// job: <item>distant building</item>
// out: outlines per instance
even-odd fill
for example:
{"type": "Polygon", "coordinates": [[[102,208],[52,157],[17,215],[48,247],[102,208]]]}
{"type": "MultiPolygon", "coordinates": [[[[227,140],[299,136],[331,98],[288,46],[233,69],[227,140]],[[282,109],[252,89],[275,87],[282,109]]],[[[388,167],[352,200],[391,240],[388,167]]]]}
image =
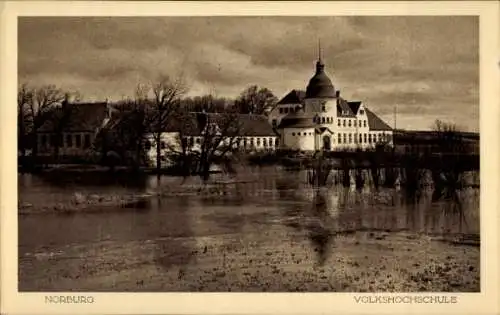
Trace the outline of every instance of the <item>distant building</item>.
{"type": "MultiPolygon", "coordinates": [[[[161,135],[161,161],[167,165],[172,163],[171,157],[174,152],[182,152],[184,140],[184,149],[193,152],[200,152],[205,136],[208,131],[210,136],[222,136],[223,140],[220,144],[221,149],[233,142],[233,149],[249,152],[264,151],[272,151],[279,147],[279,136],[268,122],[266,116],[251,114],[239,114],[232,118],[235,120],[229,130],[222,130],[227,123],[228,116],[216,113],[209,113],[191,112],[188,116],[188,121],[184,121],[181,125],[177,122],[172,123],[161,135]],[[210,133],[207,128],[211,128],[210,133]]],[[[145,148],[148,164],[152,166],[156,165],[156,161],[157,153],[153,134],[146,134],[145,148]]]]}
{"type": "Polygon", "coordinates": [[[56,145],[59,149],[59,156],[87,156],[91,153],[93,144],[96,137],[99,132],[109,121],[111,114],[111,108],[106,101],[97,103],[63,103],[61,107],[54,108],[49,114],[49,116],[37,132],[38,156],[48,156],[54,154],[56,145]]]}
{"type": "Polygon", "coordinates": [[[330,79],[325,72],[325,66],[320,56],[316,64],[316,72],[309,82],[306,91],[293,90],[283,97],[269,113],[269,121],[280,134],[281,148],[302,151],[330,150],[356,148],[368,148],[373,147],[377,144],[385,144],[392,145],[393,129],[370,110],[361,101],[348,101],[340,96],[340,91],[335,89],[330,79]]]}

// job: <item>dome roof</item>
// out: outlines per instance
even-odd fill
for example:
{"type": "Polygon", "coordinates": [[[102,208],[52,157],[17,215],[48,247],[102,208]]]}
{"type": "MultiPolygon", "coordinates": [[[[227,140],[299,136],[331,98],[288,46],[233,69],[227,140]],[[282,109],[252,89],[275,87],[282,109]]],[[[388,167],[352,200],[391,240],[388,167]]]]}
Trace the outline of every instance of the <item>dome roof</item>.
{"type": "Polygon", "coordinates": [[[335,94],[335,89],[330,79],[324,71],[324,65],[321,60],[318,60],[316,67],[316,72],[314,76],[310,80],[306,90],[306,98],[334,98],[336,93],[335,94]]]}

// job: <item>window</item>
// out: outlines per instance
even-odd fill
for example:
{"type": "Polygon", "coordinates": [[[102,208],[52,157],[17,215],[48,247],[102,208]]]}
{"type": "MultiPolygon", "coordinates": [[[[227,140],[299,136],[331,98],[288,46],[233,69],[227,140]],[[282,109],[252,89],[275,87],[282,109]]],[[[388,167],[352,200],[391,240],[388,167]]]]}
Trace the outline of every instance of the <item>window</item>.
{"type": "Polygon", "coordinates": [[[324,105],[322,105],[322,111],[325,112],[326,112],[326,106],[324,105]]]}
{"type": "Polygon", "coordinates": [[[276,127],[277,125],[277,120],[275,119],[273,119],[272,122],[273,127],[276,127]]]}
{"type": "Polygon", "coordinates": [[[364,120],[363,123],[363,127],[366,127],[366,120],[364,120]]]}
{"type": "Polygon", "coordinates": [[[164,141],[161,141],[160,145],[161,147],[161,149],[165,149],[166,147],[166,145],[164,141]]]}
{"type": "Polygon", "coordinates": [[[359,111],[360,115],[363,115],[364,114],[364,110],[362,109],[359,111]]]}
{"type": "Polygon", "coordinates": [[[84,148],[90,148],[91,144],[91,139],[89,134],[86,134],[84,137],[84,148]]]}
{"type": "Polygon", "coordinates": [[[352,143],[352,135],[350,132],[348,136],[349,140],[349,143],[352,143]]]}
{"type": "Polygon", "coordinates": [[[325,117],[322,117],[322,123],[325,123],[325,117]]]}
{"type": "Polygon", "coordinates": [[[268,141],[270,147],[274,146],[273,145],[273,139],[271,138],[269,138],[268,141]]]}
{"type": "Polygon", "coordinates": [[[343,127],[346,127],[346,121],[347,120],[343,119],[343,127]]]}
{"type": "Polygon", "coordinates": [[[358,126],[357,125],[357,120],[354,120],[353,123],[354,127],[358,126]]]}
{"type": "Polygon", "coordinates": [[[367,143],[367,134],[365,134],[367,133],[363,134],[364,138],[364,143],[367,143]]]}
{"type": "Polygon", "coordinates": [[[382,135],[380,134],[378,134],[378,142],[381,142],[382,140],[382,135]]]}
{"type": "Polygon", "coordinates": [[[257,138],[256,143],[257,146],[260,146],[260,138],[257,138]]]}
{"type": "Polygon", "coordinates": [[[341,125],[341,121],[342,120],[338,119],[338,124],[339,128],[341,125]]]}
{"type": "Polygon", "coordinates": [[[201,138],[199,137],[196,138],[196,143],[199,144],[201,143],[201,138]]]}
{"type": "Polygon", "coordinates": [[[295,136],[295,134],[296,133],[292,132],[292,136],[295,136]]]}
{"type": "Polygon", "coordinates": [[[72,147],[73,145],[73,137],[70,133],[69,135],[66,135],[66,146],[68,147],[72,147]]]}
{"type": "Polygon", "coordinates": [[[263,146],[266,147],[267,147],[267,142],[266,138],[263,138],[263,146]]]}
{"type": "Polygon", "coordinates": [[[370,134],[368,134],[368,143],[370,143],[371,145],[372,141],[372,135],[370,134]]]}
{"type": "Polygon", "coordinates": [[[188,146],[192,147],[194,144],[194,137],[188,137],[188,146]]]}
{"type": "Polygon", "coordinates": [[[145,150],[150,150],[151,148],[151,142],[148,140],[146,140],[144,144],[145,150]]]}
{"type": "Polygon", "coordinates": [[[362,122],[360,119],[358,125],[360,127],[362,127],[362,122]]]}
{"type": "Polygon", "coordinates": [[[76,146],[77,148],[81,148],[81,136],[82,135],[79,134],[75,135],[75,140],[76,146]]]}
{"type": "Polygon", "coordinates": [[[243,145],[246,149],[247,145],[247,140],[245,137],[243,140],[243,145]]]}
{"type": "Polygon", "coordinates": [[[312,136],[312,132],[309,132],[309,135],[312,136]]]}
{"type": "Polygon", "coordinates": [[[279,146],[279,138],[276,138],[275,141],[275,146],[279,146]]]}
{"type": "Polygon", "coordinates": [[[343,135],[343,143],[347,143],[347,135],[345,132],[343,135]]]}
{"type": "Polygon", "coordinates": [[[348,126],[351,127],[351,120],[349,118],[348,122],[348,126]]]}
{"type": "Polygon", "coordinates": [[[282,114],[283,114],[284,110],[283,112],[283,108],[279,108],[279,113],[282,114]]]}
{"type": "Polygon", "coordinates": [[[340,132],[338,135],[338,143],[342,143],[342,140],[340,132]]]}
{"type": "Polygon", "coordinates": [[[359,143],[363,143],[363,139],[362,134],[359,134],[359,143]]]}
{"type": "Polygon", "coordinates": [[[250,146],[253,147],[254,147],[254,138],[250,138],[250,146]]]}

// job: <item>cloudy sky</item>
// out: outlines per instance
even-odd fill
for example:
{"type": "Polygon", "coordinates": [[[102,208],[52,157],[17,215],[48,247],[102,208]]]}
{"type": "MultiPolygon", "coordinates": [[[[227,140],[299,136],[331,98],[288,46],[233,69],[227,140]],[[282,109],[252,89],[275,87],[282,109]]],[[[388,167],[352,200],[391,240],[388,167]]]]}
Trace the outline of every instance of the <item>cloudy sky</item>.
{"type": "Polygon", "coordinates": [[[304,89],[313,73],[320,39],[327,72],[335,85],[347,100],[361,100],[392,126],[394,109],[397,104],[397,128],[428,129],[436,118],[454,122],[464,129],[474,131],[479,130],[479,32],[478,19],[474,17],[196,17],[124,17],[102,18],[23,17],[18,20],[18,53],[19,81],[34,85],[51,83],[70,90],[79,90],[87,100],[114,100],[133,95],[134,86],[153,80],[162,73],[174,77],[182,75],[189,84],[191,96],[209,93],[231,97],[238,95],[245,87],[255,84],[271,89],[279,98],[292,89],[304,89]]]}

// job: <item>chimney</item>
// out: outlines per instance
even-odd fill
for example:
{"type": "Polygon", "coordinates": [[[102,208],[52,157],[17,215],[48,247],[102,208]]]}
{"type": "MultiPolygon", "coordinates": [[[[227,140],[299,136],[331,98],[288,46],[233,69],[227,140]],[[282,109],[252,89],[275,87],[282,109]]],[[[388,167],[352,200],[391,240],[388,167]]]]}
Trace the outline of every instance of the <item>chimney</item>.
{"type": "Polygon", "coordinates": [[[337,90],[335,96],[336,94],[336,98],[337,106],[341,105],[340,104],[340,90],[337,90]]]}

